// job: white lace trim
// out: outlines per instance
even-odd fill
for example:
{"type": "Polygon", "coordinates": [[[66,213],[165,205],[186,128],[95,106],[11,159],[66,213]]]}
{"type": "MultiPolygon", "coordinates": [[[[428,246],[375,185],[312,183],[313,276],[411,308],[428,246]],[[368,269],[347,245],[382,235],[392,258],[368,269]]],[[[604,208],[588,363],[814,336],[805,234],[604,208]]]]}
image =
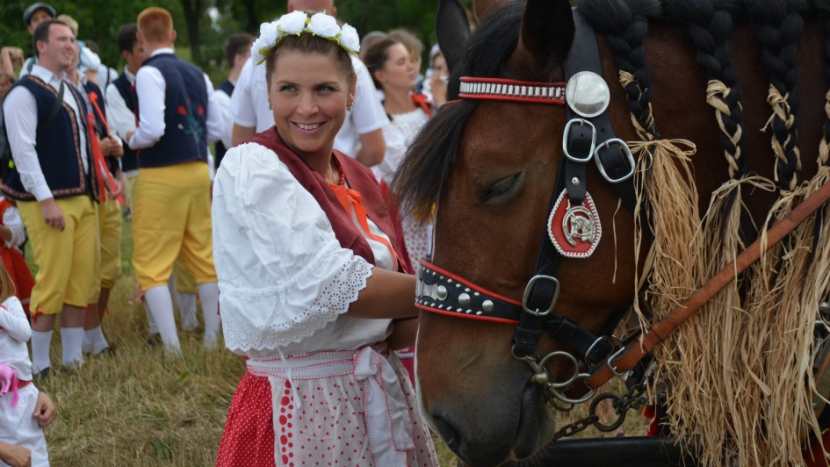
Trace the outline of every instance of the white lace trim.
{"type": "Polygon", "coordinates": [[[247,352],[253,350],[271,350],[301,341],[329,325],[341,315],[347,312],[350,304],[356,301],[360,292],[366,287],[366,282],[372,274],[372,265],[357,256],[353,261],[347,262],[335,273],[317,282],[318,293],[313,300],[306,308],[287,312],[292,315],[280,320],[269,320],[269,322],[257,323],[246,313],[246,306],[254,316],[273,316],[281,313],[277,308],[286,306],[286,293],[291,294],[282,287],[276,287],[258,289],[226,287],[222,289],[222,307],[220,311],[226,346],[231,350],[237,352],[247,352]]]}

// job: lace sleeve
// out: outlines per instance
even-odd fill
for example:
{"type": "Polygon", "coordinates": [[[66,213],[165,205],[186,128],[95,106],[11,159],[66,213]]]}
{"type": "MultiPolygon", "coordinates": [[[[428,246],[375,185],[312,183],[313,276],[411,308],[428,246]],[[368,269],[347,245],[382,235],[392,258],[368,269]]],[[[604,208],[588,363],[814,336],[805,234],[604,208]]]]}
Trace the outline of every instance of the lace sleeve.
{"type": "Polygon", "coordinates": [[[355,301],[372,273],[372,266],[362,258],[341,247],[324,213],[316,201],[296,180],[272,151],[255,144],[245,144],[231,150],[226,154],[215,181],[213,205],[214,254],[220,289],[221,314],[227,347],[235,351],[266,350],[298,342],[326,326],[348,310],[349,305],[355,301]]]}

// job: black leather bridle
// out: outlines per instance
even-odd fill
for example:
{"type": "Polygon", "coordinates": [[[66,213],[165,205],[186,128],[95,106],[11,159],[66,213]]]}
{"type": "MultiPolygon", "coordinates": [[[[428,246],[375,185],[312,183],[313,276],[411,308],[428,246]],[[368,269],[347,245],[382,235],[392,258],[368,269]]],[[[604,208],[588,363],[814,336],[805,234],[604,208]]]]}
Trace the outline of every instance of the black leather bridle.
{"type": "MultiPolygon", "coordinates": [[[[463,318],[515,325],[512,350],[512,356],[529,364],[533,371],[532,382],[543,385],[558,400],[553,405],[568,411],[574,404],[586,401],[595,394],[595,389],[585,386],[586,394],[572,398],[565,394],[588,376],[582,370],[611,360],[623,344],[611,334],[630,304],[618,309],[599,336],[589,332],[570,319],[557,315],[555,309],[560,290],[557,274],[563,254],[546,231],[540,247],[534,272],[527,284],[521,301],[501,296],[427,261],[421,261],[415,306],[425,311],[463,318]],[[535,353],[542,331],[576,352],[555,351],[541,358],[535,353]],[[556,358],[568,360],[573,367],[573,374],[561,381],[552,381],[545,364],[556,358]]],[[[634,214],[636,199],[633,179],[635,162],[626,144],[615,137],[606,107],[594,115],[586,115],[565,99],[566,87],[565,83],[541,83],[495,78],[461,77],[460,99],[484,100],[566,106],[568,119],[563,138],[563,152],[549,212],[564,201],[569,207],[582,206],[587,197],[586,172],[588,163],[594,160],[603,178],[615,187],[624,206],[634,214]]],[[[581,72],[589,72],[601,77],[600,59],[593,30],[580,13],[573,10],[576,32],[569,56],[563,65],[566,81],[581,72]]],[[[572,257],[588,258],[590,252],[572,257]]]]}

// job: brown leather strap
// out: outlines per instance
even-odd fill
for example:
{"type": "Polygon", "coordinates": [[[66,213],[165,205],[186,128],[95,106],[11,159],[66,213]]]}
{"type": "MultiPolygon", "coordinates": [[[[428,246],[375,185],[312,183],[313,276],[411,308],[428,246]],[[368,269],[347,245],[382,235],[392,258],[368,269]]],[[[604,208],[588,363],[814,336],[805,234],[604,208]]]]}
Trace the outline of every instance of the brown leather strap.
{"type": "MultiPolygon", "coordinates": [[[[762,236],[741,253],[735,260],[723,268],[711,279],[694,293],[683,303],[663,318],[652,324],[649,330],[640,338],[633,341],[606,364],[593,368],[586,382],[591,388],[598,388],[614,377],[614,369],[619,374],[631,369],[646,355],[662,342],[682,323],[734,279],[737,275],[759,259],[762,253],[762,236]]],[[[777,222],[767,231],[765,251],[777,244],[801,223],[830,199],[830,183],[825,183],[782,219],[777,222]]]]}

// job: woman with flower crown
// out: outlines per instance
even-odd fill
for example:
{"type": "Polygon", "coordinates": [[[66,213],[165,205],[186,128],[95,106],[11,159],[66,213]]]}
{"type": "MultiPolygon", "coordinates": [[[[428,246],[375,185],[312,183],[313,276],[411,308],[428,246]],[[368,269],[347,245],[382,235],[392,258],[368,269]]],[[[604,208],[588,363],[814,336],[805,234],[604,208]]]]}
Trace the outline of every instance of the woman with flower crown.
{"type": "Polygon", "coordinates": [[[246,358],[248,371],[240,382],[232,402],[218,454],[217,466],[283,466],[320,465],[397,467],[438,466],[430,435],[415,406],[414,391],[393,351],[413,344],[417,323],[414,305],[415,278],[410,275],[399,224],[387,209],[387,191],[362,164],[332,149],[335,137],[355,96],[355,77],[349,56],[360,49],[356,30],[323,13],[293,12],[263,26],[252,50],[259,66],[265,66],[269,103],[274,111],[275,126],[228,152],[216,177],[213,202],[214,252],[221,293],[221,314],[227,347],[246,358]]]}

